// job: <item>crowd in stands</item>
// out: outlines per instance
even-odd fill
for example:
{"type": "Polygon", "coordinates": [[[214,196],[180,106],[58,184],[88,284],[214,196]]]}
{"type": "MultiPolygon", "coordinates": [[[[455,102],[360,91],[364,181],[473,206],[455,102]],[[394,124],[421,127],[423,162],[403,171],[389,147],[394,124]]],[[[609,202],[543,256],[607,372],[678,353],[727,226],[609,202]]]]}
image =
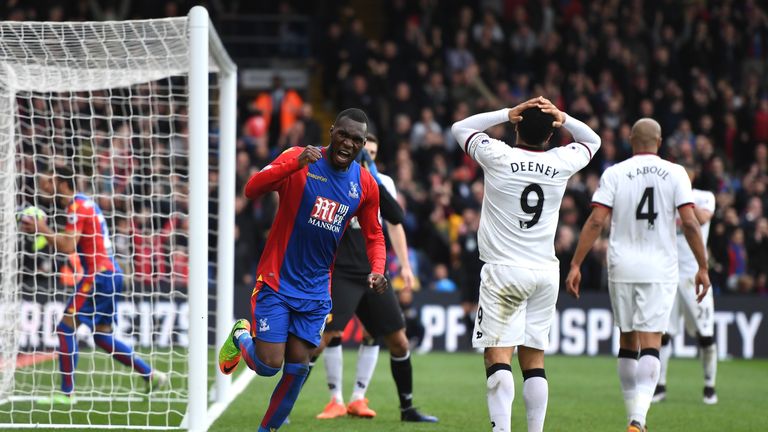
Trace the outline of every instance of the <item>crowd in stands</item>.
{"type": "MultiPolygon", "coordinates": [[[[103,212],[111,236],[110,241],[119,264],[130,275],[132,281],[142,284],[161,283],[187,285],[188,198],[187,151],[184,142],[188,136],[186,105],[174,102],[182,99],[182,87],[172,85],[172,79],[154,82],[152,94],[148,85],[140,84],[127,89],[102,91],[44,94],[21,92],[16,97],[18,125],[19,206],[35,205],[45,211],[51,223],[63,227],[67,220],[66,211],[60,202],[55,202],[49,175],[56,173],[58,166],[67,166],[77,173],[77,192],[92,196],[103,212]]],[[[77,254],[63,257],[42,251],[37,254],[25,254],[22,263],[27,275],[51,271],[67,275],[79,267],[77,254]]],[[[26,236],[25,250],[28,251],[33,236],[26,236]]],[[[74,279],[66,278],[68,286],[77,281],[77,274],[74,279]]]]}
{"type": "MultiPolygon", "coordinates": [[[[588,123],[602,138],[602,148],[589,166],[571,181],[562,205],[556,245],[564,277],[582,225],[590,211],[590,199],[604,169],[630,156],[629,133],[632,123],[642,116],[658,119],[663,130],[662,156],[695,169],[694,187],[715,192],[718,201],[709,239],[711,276],[716,293],[768,293],[768,191],[768,68],[768,21],[764,7],[754,0],[740,1],[663,2],[486,0],[481,2],[396,0],[383,3],[384,21],[379,34],[367,30],[359,13],[344,7],[332,11],[314,55],[322,69],[324,95],[336,108],[361,107],[368,113],[381,140],[379,169],[395,178],[407,213],[405,227],[422,284],[443,291],[474,282],[477,256],[476,229],[483,192],[481,169],[462,152],[449,131],[452,122],[477,112],[512,106],[533,96],[544,95],[569,114],[588,123]]],[[[583,289],[606,290],[605,254],[608,240],[601,238],[585,264],[583,289]]],[[[513,128],[504,125],[490,129],[492,136],[514,144],[513,128]]],[[[553,136],[551,145],[561,145],[571,139],[564,131],[553,136]]],[[[398,264],[394,260],[389,267],[396,274],[398,264]]],[[[313,143],[292,137],[293,143],[313,143]]]]}
{"type": "MultiPolygon", "coordinates": [[[[572,179],[562,203],[555,247],[564,279],[581,227],[590,212],[590,199],[604,169],[631,156],[628,131],[639,117],[657,118],[663,130],[662,156],[695,169],[694,187],[715,192],[718,202],[709,237],[710,269],[715,293],[768,293],[768,19],[764,5],[755,0],[729,1],[503,0],[394,0],[378,3],[383,10],[371,13],[382,20],[375,30],[367,27],[361,14],[340,2],[326,2],[317,24],[313,57],[320,73],[326,108],[360,107],[367,112],[380,142],[378,169],[395,179],[406,214],[405,226],[413,265],[422,289],[450,291],[478,285],[480,263],[477,248],[477,231],[483,192],[482,170],[462,152],[450,133],[451,123],[475,113],[514,105],[533,96],[544,95],[565,112],[588,123],[602,137],[602,147],[590,165],[572,179]]],[[[278,79],[258,97],[241,99],[236,180],[239,190],[250,175],[290,145],[318,145],[327,140],[306,93],[287,88],[278,79]]],[[[239,195],[236,201],[236,270],[238,282],[252,285],[255,266],[276,208],[274,198],[249,202],[239,195]]],[[[96,2],[72,0],[72,8],[47,9],[51,16],[36,15],[17,1],[5,2],[4,16],[17,19],[99,18],[91,3],[104,4],[115,18],[134,17],[133,9],[146,2],[96,2]]],[[[606,290],[607,277],[604,265],[608,239],[602,237],[584,264],[582,290],[606,290]]],[[[180,2],[155,2],[156,16],[179,15],[180,2]]],[[[514,129],[503,124],[488,131],[491,136],[514,144],[514,129]]],[[[565,131],[557,131],[550,143],[559,146],[571,139],[565,131]]],[[[388,266],[397,287],[398,262],[393,256],[388,266]]]]}

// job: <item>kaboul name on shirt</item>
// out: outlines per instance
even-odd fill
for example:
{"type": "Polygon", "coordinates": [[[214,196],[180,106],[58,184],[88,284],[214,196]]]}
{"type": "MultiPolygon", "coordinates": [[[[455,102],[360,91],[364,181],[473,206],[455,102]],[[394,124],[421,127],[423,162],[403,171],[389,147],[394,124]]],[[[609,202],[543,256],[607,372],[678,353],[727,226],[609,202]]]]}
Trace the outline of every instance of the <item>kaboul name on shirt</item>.
{"type": "Polygon", "coordinates": [[[647,175],[656,175],[660,177],[665,181],[670,173],[666,170],[656,166],[644,166],[642,167],[637,167],[634,171],[630,171],[626,173],[627,177],[631,180],[635,179],[637,177],[647,175]]]}

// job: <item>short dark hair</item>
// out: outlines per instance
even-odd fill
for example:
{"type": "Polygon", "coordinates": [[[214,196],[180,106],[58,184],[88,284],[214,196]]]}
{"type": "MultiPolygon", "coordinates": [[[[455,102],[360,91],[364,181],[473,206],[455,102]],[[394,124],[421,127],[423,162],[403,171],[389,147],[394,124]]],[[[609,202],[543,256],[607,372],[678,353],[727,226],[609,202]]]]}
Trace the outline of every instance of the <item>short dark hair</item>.
{"type": "Polygon", "coordinates": [[[366,142],[370,142],[378,144],[379,142],[378,138],[373,134],[372,133],[368,133],[366,137],[366,142]]]}
{"type": "Polygon", "coordinates": [[[349,118],[354,121],[366,124],[366,128],[369,123],[368,117],[363,110],[356,108],[349,108],[344,110],[339,113],[334,121],[334,124],[338,123],[341,119],[345,118],[349,118]]]}
{"type": "Polygon", "coordinates": [[[544,113],[539,107],[532,107],[526,109],[521,113],[522,119],[517,125],[517,129],[520,139],[526,144],[532,146],[539,146],[543,145],[545,141],[554,130],[553,123],[556,119],[552,114],[544,113]]]}
{"type": "Polygon", "coordinates": [[[68,185],[71,190],[76,191],[76,184],[75,173],[73,169],[69,167],[65,166],[55,166],[52,171],[53,180],[56,184],[60,183],[64,183],[68,185]]]}

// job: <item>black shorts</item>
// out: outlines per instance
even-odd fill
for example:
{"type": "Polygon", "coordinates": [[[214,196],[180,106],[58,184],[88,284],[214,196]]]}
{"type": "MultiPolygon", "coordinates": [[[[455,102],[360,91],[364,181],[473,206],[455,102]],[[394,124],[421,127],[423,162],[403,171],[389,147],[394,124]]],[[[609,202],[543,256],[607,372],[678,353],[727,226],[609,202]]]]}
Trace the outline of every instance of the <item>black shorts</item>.
{"type": "Polygon", "coordinates": [[[374,337],[384,336],[404,328],[405,324],[403,314],[391,285],[389,285],[384,293],[378,294],[368,287],[367,275],[356,275],[334,272],[332,279],[332,309],[325,330],[338,331],[343,331],[352,316],[356,314],[367,331],[374,337]]]}

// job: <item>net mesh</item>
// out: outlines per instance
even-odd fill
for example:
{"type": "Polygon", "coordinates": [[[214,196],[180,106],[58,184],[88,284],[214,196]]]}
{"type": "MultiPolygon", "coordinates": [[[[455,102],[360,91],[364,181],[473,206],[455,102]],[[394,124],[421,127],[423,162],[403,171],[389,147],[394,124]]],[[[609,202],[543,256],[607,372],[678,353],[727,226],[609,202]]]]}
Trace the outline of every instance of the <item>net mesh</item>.
{"type": "MultiPolygon", "coordinates": [[[[9,175],[0,176],[0,349],[0,423],[32,423],[145,426],[178,426],[185,412],[187,396],[187,348],[191,337],[202,337],[188,334],[187,278],[188,274],[188,92],[186,76],[189,56],[185,18],[146,21],[93,23],[0,23],[0,111],[0,142],[0,168],[9,175]],[[56,326],[76,290],[83,290],[92,273],[83,255],[57,253],[51,245],[44,246],[38,236],[19,231],[18,217],[32,206],[44,212],[47,225],[61,233],[67,223],[68,200],[56,193],[49,173],[65,166],[75,172],[76,192],[88,197],[102,211],[101,240],[82,237],[81,241],[103,241],[125,274],[123,293],[114,297],[116,310],[113,336],[130,347],[154,369],[169,375],[169,386],[146,396],[147,378],[94,344],[92,332],[85,324],[76,329],[80,356],[74,374],[75,406],[42,405],[40,399],[58,394],[61,380],[57,358],[61,351],[56,326]]],[[[213,74],[210,87],[211,134],[209,228],[209,325],[215,325],[217,138],[218,88],[213,74]]],[[[111,314],[97,311],[104,323],[110,323],[111,314]]],[[[209,348],[209,365],[213,367],[213,345],[209,348]]],[[[208,340],[213,344],[213,328],[209,328],[208,340]]]]}

